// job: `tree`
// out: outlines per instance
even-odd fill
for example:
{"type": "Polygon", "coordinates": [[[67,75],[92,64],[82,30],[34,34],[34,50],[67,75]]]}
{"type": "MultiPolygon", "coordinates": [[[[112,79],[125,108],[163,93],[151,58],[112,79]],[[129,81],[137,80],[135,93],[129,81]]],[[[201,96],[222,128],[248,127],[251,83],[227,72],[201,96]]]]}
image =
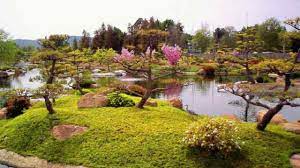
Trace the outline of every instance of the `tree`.
{"type": "Polygon", "coordinates": [[[300,104],[293,102],[294,99],[300,97],[299,86],[292,86],[290,76],[292,72],[296,71],[297,64],[296,60],[293,56],[292,58],[285,60],[282,59],[278,60],[266,60],[256,65],[256,68],[261,71],[275,73],[281,76],[284,76],[284,85],[278,84],[273,85],[259,84],[250,85],[248,84],[236,84],[227,86],[226,89],[229,92],[242,98],[249,104],[262,107],[268,110],[261,120],[257,125],[257,129],[261,130],[265,130],[265,129],[274,116],[285,106],[296,107],[300,107],[300,104]],[[272,106],[269,105],[260,101],[261,98],[265,98],[272,99],[276,105],[272,106]]]}
{"type": "Polygon", "coordinates": [[[236,50],[233,54],[233,56],[229,56],[225,57],[225,61],[228,61],[232,63],[238,64],[245,68],[247,77],[249,82],[254,83],[256,83],[255,82],[252,76],[251,67],[252,65],[257,63],[257,62],[256,58],[251,55],[254,51],[260,50],[261,44],[261,42],[257,40],[256,35],[256,28],[254,27],[250,27],[243,29],[241,32],[237,33],[237,46],[236,50]]]}
{"type": "Polygon", "coordinates": [[[90,48],[91,42],[91,38],[89,33],[84,30],[83,29],[82,37],[79,42],[79,47],[81,50],[85,48],[90,48]]]}
{"type": "Polygon", "coordinates": [[[93,58],[99,62],[101,64],[103,64],[107,66],[107,70],[110,71],[110,66],[114,60],[114,58],[116,54],[116,52],[111,48],[109,49],[99,49],[94,53],[93,58]]]}
{"type": "Polygon", "coordinates": [[[215,40],[216,48],[219,49],[220,48],[220,44],[222,37],[226,34],[226,30],[223,28],[216,28],[213,34],[214,40],[215,40]]]}
{"type": "Polygon", "coordinates": [[[237,31],[233,28],[235,27],[229,26],[228,26],[224,28],[225,32],[225,33],[222,37],[220,41],[221,48],[226,48],[231,50],[235,48],[236,46],[236,37],[237,31]]]}
{"type": "Polygon", "coordinates": [[[285,53],[286,53],[286,50],[289,49],[290,49],[292,42],[291,38],[291,34],[289,32],[283,31],[279,33],[279,37],[280,45],[282,48],[282,52],[285,53]]]}
{"type": "MultiPolygon", "coordinates": [[[[72,88],[76,90],[78,90],[81,95],[84,95],[85,93],[82,89],[80,83],[81,85],[82,79],[81,69],[80,65],[88,61],[88,59],[84,53],[84,52],[79,50],[75,50],[68,53],[68,57],[66,58],[65,59],[65,63],[69,65],[66,69],[68,74],[72,80],[70,82],[72,88]]],[[[85,48],[84,50],[86,50],[85,48]]]]}
{"type": "Polygon", "coordinates": [[[50,35],[49,38],[39,40],[42,47],[41,51],[38,52],[32,56],[31,61],[35,63],[40,67],[42,75],[38,78],[46,83],[36,91],[36,95],[44,97],[46,107],[50,115],[55,113],[53,105],[51,104],[55,102],[55,98],[61,93],[63,88],[61,84],[56,79],[59,75],[65,72],[65,68],[64,59],[65,55],[64,50],[69,46],[68,42],[69,36],[67,35],[50,35]],[[52,101],[51,103],[51,99],[52,97],[52,101]]]}
{"type": "Polygon", "coordinates": [[[95,31],[93,40],[92,41],[92,49],[95,50],[99,49],[104,48],[105,44],[105,39],[106,27],[104,23],[101,26],[101,28],[95,31]]]}
{"type": "Polygon", "coordinates": [[[284,23],[294,28],[295,28],[295,29],[300,31],[300,17],[297,17],[293,19],[289,19],[285,21],[284,22],[284,23]]]}
{"type": "MultiPolygon", "coordinates": [[[[135,73],[137,72],[140,75],[146,78],[147,83],[146,87],[146,91],[144,95],[141,95],[142,97],[137,107],[139,108],[143,108],[148,99],[152,94],[156,92],[165,89],[159,88],[154,88],[153,83],[154,85],[154,81],[160,78],[174,73],[173,71],[169,74],[164,75],[160,76],[155,76],[153,73],[152,67],[153,63],[153,57],[155,53],[155,51],[152,47],[154,46],[150,44],[151,47],[148,47],[147,51],[141,56],[136,56],[132,53],[134,52],[130,52],[126,49],[123,49],[120,55],[118,55],[115,59],[118,63],[124,67],[127,71],[135,73]]],[[[177,63],[181,56],[181,50],[179,47],[175,47],[163,46],[162,50],[163,50],[167,59],[171,66],[176,66],[177,63]]],[[[151,39],[150,42],[152,41],[151,39]]]]}
{"type": "Polygon", "coordinates": [[[202,29],[198,30],[194,36],[193,36],[192,40],[192,44],[195,49],[201,49],[199,50],[203,53],[205,53],[210,45],[211,41],[211,36],[209,30],[208,31],[207,27],[203,27],[202,29]]]}
{"type": "Polygon", "coordinates": [[[16,45],[13,41],[8,38],[8,34],[2,30],[0,28],[0,59],[1,61],[0,66],[13,64],[16,59],[16,57],[18,50],[18,49],[16,45]]]}
{"type": "Polygon", "coordinates": [[[76,50],[80,47],[78,47],[78,42],[76,38],[74,38],[72,45],[72,49],[75,50],[76,50]]]}
{"type": "Polygon", "coordinates": [[[280,40],[279,36],[280,32],[285,31],[285,29],[278,20],[274,18],[271,18],[267,20],[260,25],[258,27],[257,33],[258,37],[263,43],[263,49],[267,51],[275,51],[279,49],[280,45],[280,40]]]}

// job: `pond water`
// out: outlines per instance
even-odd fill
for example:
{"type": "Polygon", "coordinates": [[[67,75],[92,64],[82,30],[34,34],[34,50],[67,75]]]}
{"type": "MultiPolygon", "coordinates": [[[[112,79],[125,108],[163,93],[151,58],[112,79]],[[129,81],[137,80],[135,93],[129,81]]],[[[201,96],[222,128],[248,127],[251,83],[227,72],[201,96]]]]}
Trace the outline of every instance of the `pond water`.
{"type": "MultiPolygon", "coordinates": [[[[162,87],[167,89],[163,92],[157,93],[152,98],[168,99],[174,97],[180,97],[183,102],[184,108],[192,111],[198,114],[210,115],[217,116],[217,115],[232,114],[236,115],[242,119],[246,117],[244,112],[245,108],[245,104],[242,99],[229,93],[218,92],[217,87],[218,85],[229,81],[234,82],[244,80],[246,79],[242,77],[232,77],[222,78],[218,77],[211,79],[204,78],[196,76],[190,76],[188,77],[178,77],[174,78],[170,77],[168,78],[162,79],[156,83],[156,87],[162,87]]],[[[32,82],[29,80],[39,74],[39,69],[33,69],[22,75],[18,77],[12,77],[5,81],[0,82],[0,90],[12,88],[27,88],[31,89],[38,88],[42,84],[36,81],[32,82]]],[[[280,113],[284,115],[284,117],[290,121],[295,121],[300,120],[300,108],[296,108],[284,107],[280,113]]],[[[134,81],[130,82],[131,77],[125,76],[127,77],[115,78],[100,78],[96,81],[101,85],[105,85],[110,83],[116,80],[124,80],[130,83],[135,83],[145,85],[145,82],[139,81],[134,81]]],[[[248,121],[255,121],[255,113],[261,109],[260,107],[250,106],[249,113],[247,117],[248,121]]],[[[296,102],[300,102],[299,98],[296,102]]]]}

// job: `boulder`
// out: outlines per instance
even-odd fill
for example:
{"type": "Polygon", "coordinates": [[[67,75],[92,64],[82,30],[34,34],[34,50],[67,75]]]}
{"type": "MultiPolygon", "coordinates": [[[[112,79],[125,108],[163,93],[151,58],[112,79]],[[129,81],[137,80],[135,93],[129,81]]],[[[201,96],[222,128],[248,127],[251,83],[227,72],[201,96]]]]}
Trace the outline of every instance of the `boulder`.
{"type": "Polygon", "coordinates": [[[91,83],[90,88],[98,88],[99,87],[98,84],[92,84],[91,83]]]}
{"type": "Polygon", "coordinates": [[[99,69],[95,69],[91,71],[94,73],[100,73],[102,71],[99,69]]]}
{"type": "Polygon", "coordinates": [[[6,119],[7,109],[8,108],[4,108],[0,109],[0,119],[6,119]]]}
{"type": "Polygon", "coordinates": [[[276,78],[280,76],[279,75],[274,73],[270,73],[269,72],[268,77],[272,78],[276,78]]]}
{"type": "Polygon", "coordinates": [[[74,125],[56,125],[58,126],[54,126],[51,132],[52,132],[52,135],[58,140],[65,140],[70,138],[74,136],[75,135],[81,134],[85,132],[87,129],[87,127],[85,127],[74,125]]]}
{"type": "Polygon", "coordinates": [[[158,103],[154,101],[148,100],[145,104],[146,106],[157,107],[158,105],[158,103]]]}
{"type": "Polygon", "coordinates": [[[180,98],[175,97],[173,98],[172,98],[168,100],[172,106],[177,108],[182,109],[183,106],[182,101],[180,98]]]}
{"type": "Polygon", "coordinates": [[[104,107],[108,105],[108,101],[107,97],[103,96],[104,95],[98,94],[99,95],[92,93],[88,93],[84,95],[83,95],[78,102],[78,108],[91,108],[104,107]]]}
{"type": "MultiPolygon", "coordinates": [[[[282,114],[276,114],[272,119],[270,123],[277,124],[277,125],[285,123],[287,123],[287,121],[283,116],[282,114]]],[[[261,122],[264,115],[266,114],[267,110],[263,110],[258,112],[256,117],[257,121],[257,122],[261,122]]]]}
{"type": "Polygon", "coordinates": [[[221,116],[227,119],[239,122],[241,122],[240,118],[236,115],[234,114],[225,114],[221,116]]]}
{"type": "Polygon", "coordinates": [[[300,154],[293,154],[290,159],[291,166],[294,168],[300,168],[300,154]]]}
{"type": "Polygon", "coordinates": [[[126,71],[122,70],[117,70],[113,72],[115,73],[114,74],[117,76],[126,76],[127,72],[126,74],[126,71]]]}
{"type": "Polygon", "coordinates": [[[298,122],[294,122],[296,123],[285,123],[282,125],[285,130],[291,132],[298,134],[300,134],[300,123],[298,122]]]}

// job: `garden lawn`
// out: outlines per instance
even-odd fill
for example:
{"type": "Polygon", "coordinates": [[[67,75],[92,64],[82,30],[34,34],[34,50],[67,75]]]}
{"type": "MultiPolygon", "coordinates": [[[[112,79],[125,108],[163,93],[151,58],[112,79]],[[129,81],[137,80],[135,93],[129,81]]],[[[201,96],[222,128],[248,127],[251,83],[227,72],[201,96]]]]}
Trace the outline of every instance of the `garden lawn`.
{"type": "MultiPolygon", "coordinates": [[[[201,117],[190,116],[183,111],[170,107],[166,102],[159,101],[159,107],[146,107],[143,111],[135,107],[117,108],[77,109],[78,96],[66,96],[57,100],[55,107],[57,114],[53,116],[49,117],[46,110],[41,103],[36,104],[24,114],[14,119],[6,121],[0,121],[0,148],[4,148],[25,155],[33,155],[54,162],[76,165],[83,165],[89,167],[273,167],[290,167],[289,160],[289,156],[296,151],[300,151],[300,137],[291,133],[286,132],[278,126],[269,125],[266,132],[260,132],[255,130],[255,124],[240,124],[241,134],[243,142],[241,154],[228,159],[214,158],[200,154],[196,150],[192,150],[186,147],[182,142],[185,132],[190,124],[201,117]],[[59,124],[74,124],[88,127],[88,131],[64,141],[59,141],[53,138],[50,131],[53,125],[59,124]]],[[[138,98],[134,98],[136,102],[138,98]]]]}

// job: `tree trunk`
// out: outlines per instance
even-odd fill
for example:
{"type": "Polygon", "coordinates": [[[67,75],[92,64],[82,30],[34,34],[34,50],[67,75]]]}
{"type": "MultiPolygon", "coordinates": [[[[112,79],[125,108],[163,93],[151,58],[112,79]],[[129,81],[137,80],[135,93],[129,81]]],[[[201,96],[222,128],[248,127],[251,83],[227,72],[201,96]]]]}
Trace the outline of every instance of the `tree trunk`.
{"type": "Polygon", "coordinates": [[[49,114],[53,114],[56,112],[54,110],[51,102],[48,95],[45,95],[44,98],[46,107],[49,113],[49,114]]]}
{"type": "Polygon", "coordinates": [[[249,107],[250,107],[248,102],[246,102],[245,112],[244,121],[247,122],[248,120],[248,115],[249,107]]]}
{"type": "Polygon", "coordinates": [[[288,90],[291,85],[291,79],[290,81],[291,76],[290,73],[286,73],[285,76],[285,86],[284,90],[285,92],[288,91],[288,90]]]}
{"type": "Polygon", "coordinates": [[[273,117],[281,110],[284,105],[281,103],[278,104],[274,107],[268,110],[266,114],[263,116],[262,121],[257,124],[257,129],[263,131],[264,131],[266,127],[270,122],[273,117]]]}
{"type": "Polygon", "coordinates": [[[250,81],[253,85],[255,82],[255,81],[253,77],[252,76],[251,71],[249,67],[248,61],[248,59],[245,67],[246,69],[246,73],[249,83],[250,81]]]}
{"type": "Polygon", "coordinates": [[[144,106],[147,101],[151,95],[151,91],[147,90],[145,94],[142,98],[137,107],[141,109],[143,109],[144,106]]]}

